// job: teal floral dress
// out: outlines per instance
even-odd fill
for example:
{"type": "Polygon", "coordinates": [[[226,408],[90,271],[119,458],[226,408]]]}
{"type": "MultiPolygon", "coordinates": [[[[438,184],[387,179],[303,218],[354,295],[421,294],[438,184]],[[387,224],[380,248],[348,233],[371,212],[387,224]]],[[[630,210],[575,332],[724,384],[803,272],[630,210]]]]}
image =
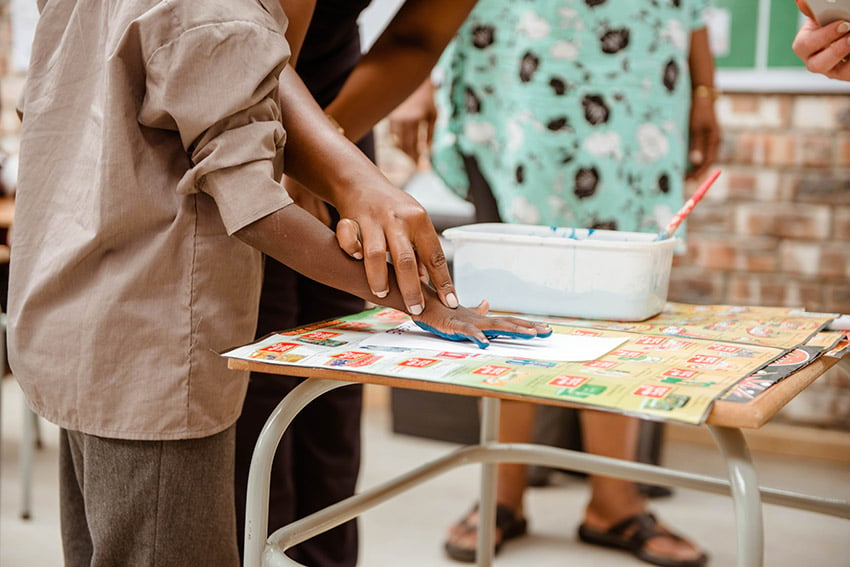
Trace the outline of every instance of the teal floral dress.
{"type": "Polygon", "coordinates": [[[465,198],[469,187],[462,157],[474,157],[498,204],[499,214],[505,222],[652,232],[664,226],[683,203],[691,90],[688,68],[688,57],[691,31],[704,26],[701,14],[708,0],[480,0],[439,62],[437,98],[438,116],[432,152],[433,168],[453,190],[465,198]]]}

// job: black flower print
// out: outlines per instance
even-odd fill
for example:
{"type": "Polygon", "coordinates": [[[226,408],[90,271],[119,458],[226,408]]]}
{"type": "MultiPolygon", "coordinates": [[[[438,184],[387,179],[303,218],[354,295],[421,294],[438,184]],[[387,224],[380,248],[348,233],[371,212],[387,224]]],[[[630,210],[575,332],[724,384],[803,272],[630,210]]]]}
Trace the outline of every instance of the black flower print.
{"type": "Polygon", "coordinates": [[[603,4],[608,0],[585,0],[585,4],[590,7],[595,7],[603,4]]]}
{"type": "Polygon", "coordinates": [[[465,89],[465,105],[467,113],[476,114],[481,111],[481,103],[479,99],[471,88],[467,87],[465,89]]]}
{"type": "Polygon", "coordinates": [[[567,89],[567,83],[562,79],[558,77],[554,77],[550,79],[549,84],[553,91],[556,95],[560,96],[564,95],[567,89]]]}
{"type": "Polygon", "coordinates": [[[600,42],[602,51],[607,54],[614,54],[626,48],[629,43],[629,30],[625,28],[619,29],[607,29],[600,38],[600,42]]]}
{"type": "Polygon", "coordinates": [[[518,184],[523,184],[525,179],[525,166],[521,164],[516,167],[515,172],[515,179],[518,184]]]}
{"type": "Polygon", "coordinates": [[[583,98],[582,103],[585,118],[588,123],[592,125],[596,125],[604,123],[608,121],[610,111],[603,98],[597,95],[588,95],[583,98]]]}
{"type": "Polygon", "coordinates": [[[662,173],[658,179],[658,188],[661,193],[668,194],[670,190],[670,176],[666,173],[662,173]]]}
{"type": "Polygon", "coordinates": [[[520,65],[519,74],[520,80],[523,82],[530,82],[539,65],[540,60],[537,56],[530,52],[526,52],[522,58],[520,65]]]}
{"type": "Polygon", "coordinates": [[[590,228],[598,230],[617,230],[617,221],[612,219],[613,220],[595,220],[592,224],[591,222],[590,228]]]}
{"type": "Polygon", "coordinates": [[[564,130],[568,131],[572,131],[572,127],[571,129],[568,118],[566,116],[562,116],[556,118],[549,121],[546,126],[548,130],[556,132],[564,130]]]}
{"type": "Polygon", "coordinates": [[[487,25],[478,25],[472,31],[472,43],[475,48],[482,49],[488,47],[494,43],[495,29],[493,26],[487,25]]]}
{"type": "Polygon", "coordinates": [[[580,168],[577,172],[575,178],[575,183],[574,194],[579,198],[586,198],[595,194],[599,180],[599,175],[598,170],[594,167],[588,168],[580,168]]]}
{"type": "Polygon", "coordinates": [[[664,87],[670,92],[674,91],[680,73],[678,65],[675,60],[671,59],[665,66],[663,71],[662,80],[664,87]]]}

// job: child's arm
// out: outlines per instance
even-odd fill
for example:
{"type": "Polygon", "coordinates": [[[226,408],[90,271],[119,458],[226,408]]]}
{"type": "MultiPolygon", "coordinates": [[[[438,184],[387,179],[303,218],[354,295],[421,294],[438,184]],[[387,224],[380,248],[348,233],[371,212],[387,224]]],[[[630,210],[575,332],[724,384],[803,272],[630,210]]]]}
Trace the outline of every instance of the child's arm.
{"type": "MultiPolygon", "coordinates": [[[[304,210],[296,206],[287,206],[234,233],[243,241],[308,277],[325,284],[343,290],[373,303],[402,310],[407,306],[395,280],[393,269],[388,269],[389,293],[381,299],[371,292],[362,263],[352,259],[338,246],[333,232],[304,210]]],[[[413,316],[414,320],[425,325],[438,334],[468,338],[484,347],[488,342],[487,335],[494,336],[492,331],[530,338],[548,335],[551,331],[548,326],[510,317],[486,317],[486,304],[473,310],[462,307],[451,309],[444,306],[430,287],[423,285],[422,289],[426,299],[424,311],[413,316]]]]}

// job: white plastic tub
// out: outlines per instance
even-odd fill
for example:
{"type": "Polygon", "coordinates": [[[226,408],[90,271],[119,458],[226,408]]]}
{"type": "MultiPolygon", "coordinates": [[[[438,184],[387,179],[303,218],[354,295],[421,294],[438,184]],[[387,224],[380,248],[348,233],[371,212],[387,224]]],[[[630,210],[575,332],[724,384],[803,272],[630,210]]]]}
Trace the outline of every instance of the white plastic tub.
{"type": "Polygon", "coordinates": [[[656,234],[615,231],[561,228],[527,225],[487,223],[454,227],[442,233],[453,245],[454,279],[460,302],[471,307],[486,299],[494,310],[569,317],[631,321],[642,320],[658,314],[666,303],[675,239],[656,241],[656,234]]]}

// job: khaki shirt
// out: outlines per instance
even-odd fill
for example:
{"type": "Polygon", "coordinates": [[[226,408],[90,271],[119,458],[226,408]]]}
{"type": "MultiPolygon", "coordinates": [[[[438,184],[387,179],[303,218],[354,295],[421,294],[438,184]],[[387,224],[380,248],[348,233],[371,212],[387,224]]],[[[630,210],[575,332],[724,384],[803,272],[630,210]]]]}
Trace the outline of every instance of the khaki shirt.
{"type": "Polygon", "coordinates": [[[287,21],[276,0],[42,0],[27,81],[20,105],[23,116],[9,295],[9,362],[34,410],[61,427],[101,436],[130,439],[178,439],[208,436],[229,427],[239,415],[248,376],[229,370],[217,352],[253,339],[262,267],[260,254],[230,234],[291,202],[280,184],[284,138],[277,95],[278,76],[290,56],[283,34],[287,21]]]}

